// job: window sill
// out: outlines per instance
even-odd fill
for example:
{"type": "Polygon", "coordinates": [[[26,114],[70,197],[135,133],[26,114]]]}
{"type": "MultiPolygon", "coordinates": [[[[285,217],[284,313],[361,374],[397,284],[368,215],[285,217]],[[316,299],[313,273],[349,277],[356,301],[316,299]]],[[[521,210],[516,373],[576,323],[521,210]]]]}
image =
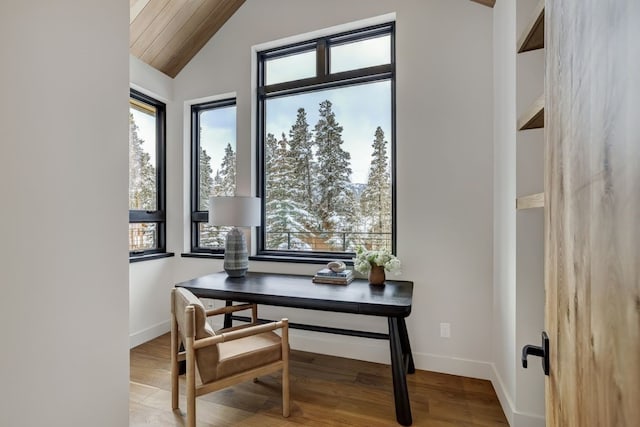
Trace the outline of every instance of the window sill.
{"type": "Polygon", "coordinates": [[[137,255],[131,256],[129,258],[129,264],[133,263],[150,260],[171,257],[173,257],[175,254],[171,252],[162,252],[160,253],[153,253],[141,255],[137,255]]]}
{"type": "Polygon", "coordinates": [[[316,264],[326,264],[331,261],[339,260],[348,265],[353,265],[352,258],[351,256],[345,257],[313,257],[297,256],[275,255],[257,255],[248,257],[250,261],[277,262],[295,263],[316,264]]]}
{"type": "MultiPolygon", "coordinates": [[[[249,261],[268,262],[301,263],[310,264],[326,264],[331,261],[334,261],[338,259],[348,265],[353,265],[350,255],[348,258],[332,257],[322,257],[322,258],[298,256],[270,255],[255,255],[253,256],[249,256],[249,261]]],[[[191,252],[189,253],[182,253],[180,257],[191,258],[216,259],[224,260],[224,254],[216,253],[197,253],[191,252]]]]}
{"type": "Polygon", "coordinates": [[[216,259],[224,259],[224,254],[222,253],[218,253],[196,252],[190,252],[188,253],[183,253],[182,252],[181,257],[190,258],[195,258],[216,259]]]}

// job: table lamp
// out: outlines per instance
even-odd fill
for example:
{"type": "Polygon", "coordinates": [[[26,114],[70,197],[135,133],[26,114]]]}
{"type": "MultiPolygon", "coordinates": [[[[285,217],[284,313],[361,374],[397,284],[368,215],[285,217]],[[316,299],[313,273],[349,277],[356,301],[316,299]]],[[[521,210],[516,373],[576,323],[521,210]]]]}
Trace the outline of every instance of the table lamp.
{"type": "Polygon", "coordinates": [[[248,253],[245,236],[237,227],[248,227],[260,225],[261,218],[260,211],[260,198],[236,196],[232,197],[221,197],[211,196],[209,199],[209,224],[216,226],[234,226],[227,234],[225,244],[224,269],[227,273],[229,277],[244,277],[248,267],[248,253]]]}

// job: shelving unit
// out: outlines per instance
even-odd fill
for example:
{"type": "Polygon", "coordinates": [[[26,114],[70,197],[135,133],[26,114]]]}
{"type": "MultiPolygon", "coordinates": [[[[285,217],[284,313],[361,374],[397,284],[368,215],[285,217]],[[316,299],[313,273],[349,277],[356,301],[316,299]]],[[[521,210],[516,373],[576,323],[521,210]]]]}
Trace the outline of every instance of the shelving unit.
{"type": "MultiPolygon", "coordinates": [[[[518,53],[521,53],[544,48],[544,16],[545,0],[540,0],[534,9],[528,24],[525,29],[518,42],[518,53]]],[[[516,128],[520,131],[531,129],[539,129],[544,127],[544,106],[545,102],[543,94],[535,100],[531,106],[519,117],[516,128]]],[[[521,196],[516,199],[516,209],[519,210],[544,207],[545,197],[544,192],[521,196]]]]}
{"type": "MultiPolygon", "coordinates": [[[[545,130],[545,115],[550,112],[548,106],[549,98],[545,99],[545,62],[544,37],[545,0],[518,0],[510,3],[514,13],[516,32],[512,37],[511,51],[515,58],[515,115],[511,116],[514,141],[515,196],[510,204],[514,217],[513,266],[515,295],[514,300],[515,315],[514,327],[516,343],[528,341],[536,342],[545,326],[545,305],[546,301],[545,280],[545,213],[551,203],[545,192],[545,130]]],[[[532,402],[526,411],[544,416],[545,380],[538,373],[521,371],[518,365],[515,375],[514,388],[516,395],[532,402]]],[[[516,405],[521,410],[526,406],[516,405]]]]}
{"type": "Polygon", "coordinates": [[[544,95],[541,95],[532,105],[521,117],[518,121],[518,130],[536,129],[544,127],[544,95]]]}
{"type": "Polygon", "coordinates": [[[492,8],[495,6],[495,0],[470,0],[472,1],[492,8]]]}
{"type": "Polygon", "coordinates": [[[544,48],[544,12],[545,0],[540,0],[533,13],[526,30],[522,35],[518,43],[518,53],[544,48]]]}

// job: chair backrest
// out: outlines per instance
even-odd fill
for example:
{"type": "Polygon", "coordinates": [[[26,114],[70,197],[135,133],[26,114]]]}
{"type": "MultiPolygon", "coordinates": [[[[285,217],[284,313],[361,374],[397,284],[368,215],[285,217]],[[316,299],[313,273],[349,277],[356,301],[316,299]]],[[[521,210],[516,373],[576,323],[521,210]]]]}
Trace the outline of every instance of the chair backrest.
{"type": "MultiPolygon", "coordinates": [[[[183,288],[175,288],[172,294],[173,296],[172,307],[174,311],[178,325],[178,330],[181,338],[184,343],[187,320],[185,311],[188,306],[194,307],[195,327],[195,340],[215,336],[215,333],[206,320],[206,311],[201,301],[192,293],[188,290],[183,288]]],[[[216,379],[217,375],[217,366],[219,359],[218,346],[212,345],[195,351],[195,359],[202,382],[206,383],[216,379]]]]}

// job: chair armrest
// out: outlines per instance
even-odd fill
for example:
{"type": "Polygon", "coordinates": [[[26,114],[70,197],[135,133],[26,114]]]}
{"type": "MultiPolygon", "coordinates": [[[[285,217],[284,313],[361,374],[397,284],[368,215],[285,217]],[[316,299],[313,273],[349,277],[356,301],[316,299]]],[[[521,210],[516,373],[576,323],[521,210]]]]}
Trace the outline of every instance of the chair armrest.
{"type": "Polygon", "coordinates": [[[206,317],[223,314],[227,314],[239,311],[250,309],[252,310],[252,318],[254,322],[257,320],[257,304],[238,304],[240,305],[229,306],[205,311],[206,317]]]}
{"type": "Polygon", "coordinates": [[[238,330],[232,331],[209,337],[197,340],[194,343],[194,349],[197,349],[217,344],[222,342],[226,342],[250,336],[272,331],[278,329],[282,329],[282,334],[288,338],[288,318],[284,318],[279,321],[252,326],[238,330]]]}

